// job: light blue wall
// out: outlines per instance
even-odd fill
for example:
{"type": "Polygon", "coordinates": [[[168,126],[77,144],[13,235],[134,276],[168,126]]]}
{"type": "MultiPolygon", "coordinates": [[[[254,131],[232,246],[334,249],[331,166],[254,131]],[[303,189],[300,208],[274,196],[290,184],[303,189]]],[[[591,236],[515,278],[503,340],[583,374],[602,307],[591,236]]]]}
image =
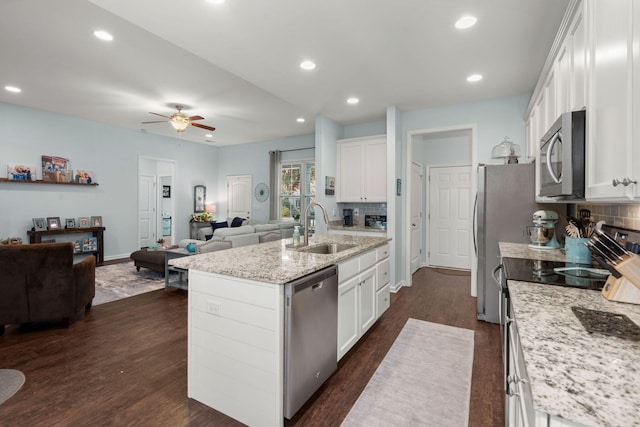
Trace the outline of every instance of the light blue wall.
{"type": "Polygon", "coordinates": [[[93,171],[99,186],[89,187],[59,185],[0,183],[0,238],[19,237],[28,242],[26,231],[32,227],[32,217],[55,217],[66,218],[101,215],[105,228],[105,259],[125,257],[138,248],[137,195],[138,157],[143,156],[176,161],[176,179],[171,193],[175,200],[176,215],[174,222],[176,240],[188,237],[188,224],[193,208],[193,185],[202,184],[213,189],[216,182],[217,148],[150,134],[33,109],[0,103],[0,169],[6,170],[6,164],[22,163],[34,165],[40,171],[42,155],[54,155],[69,158],[71,169],[83,169],[93,171]]]}
{"type": "MultiPolygon", "coordinates": [[[[309,150],[298,151],[283,153],[283,158],[291,159],[295,158],[299,159],[298,155],[306,158],[314,156],[315,138],[313,134],[304,135],[252,143],[220,147],[217,168],[217,189],[215,193],[208,193],[208,197],[217,204],[216,220],[224,220],[227,216],[227,202],[226,177],[232,175],[252,175],[252,187],[260,183],[269,184],[269,151],[278,150],[282,151],[303,148],[313,148],[309,150]]],[[[261,203],[252,197],[253,218],[258,220],[269,221],[269,201],[273,193],[273,189],[269,188],[269,200],[261,203]]]]}

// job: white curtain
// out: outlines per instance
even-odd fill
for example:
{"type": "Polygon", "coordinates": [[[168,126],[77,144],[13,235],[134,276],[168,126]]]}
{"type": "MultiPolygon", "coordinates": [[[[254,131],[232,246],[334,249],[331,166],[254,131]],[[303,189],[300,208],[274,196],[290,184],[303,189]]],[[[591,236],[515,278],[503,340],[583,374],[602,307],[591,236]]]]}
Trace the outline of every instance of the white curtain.
{"type": "Polygon", "coordinates": [[[270,220],[278,220],[280,215],[279,208],[279,196],[278,198],[280,181],[279,172],[281,157],[281,150],[269,151],[270,175],[270,220]]]}

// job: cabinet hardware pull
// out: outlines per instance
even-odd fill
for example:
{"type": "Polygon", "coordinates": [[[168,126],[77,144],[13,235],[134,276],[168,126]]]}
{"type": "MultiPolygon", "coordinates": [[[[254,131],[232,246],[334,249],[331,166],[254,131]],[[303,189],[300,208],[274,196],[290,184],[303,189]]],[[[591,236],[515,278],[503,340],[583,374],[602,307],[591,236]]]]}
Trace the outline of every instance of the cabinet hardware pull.
{"type": "Polygon", "coordinates": [[[622,182],[622,183],[625,187],[631,184],[637,184],[637,180],[631,180],[630,178],[626,177],[625,177],[622,182]]]}

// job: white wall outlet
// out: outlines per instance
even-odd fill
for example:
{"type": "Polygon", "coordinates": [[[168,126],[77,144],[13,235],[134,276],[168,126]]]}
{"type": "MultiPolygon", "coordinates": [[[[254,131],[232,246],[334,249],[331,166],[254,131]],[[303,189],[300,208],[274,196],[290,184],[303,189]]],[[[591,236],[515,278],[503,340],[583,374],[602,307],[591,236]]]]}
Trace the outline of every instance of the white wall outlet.
{"type": "Polygon", "coordinates": [[[353,211],[353,215],[355,216],[359,215],[359,208],[354,208],[353,211]]]}
{"type": "Polygon", "coordinates": [[[207,300],[206,307],[206,309],[207,313],[219,316],[221,315],[221,303],[216,301],[211,300],[207,300]]]}

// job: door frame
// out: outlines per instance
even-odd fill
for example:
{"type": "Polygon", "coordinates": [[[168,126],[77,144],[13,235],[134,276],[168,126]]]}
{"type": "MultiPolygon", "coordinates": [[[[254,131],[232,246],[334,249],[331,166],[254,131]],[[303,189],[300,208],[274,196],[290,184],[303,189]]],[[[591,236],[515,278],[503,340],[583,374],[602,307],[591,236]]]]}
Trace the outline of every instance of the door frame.
{"type": "MultiPolygon", "coordinates": [[[[413,180],[413,169],[414,165],[420,168],[420,199],[419,197],[420,211],[421,215],[419,220],[421,233],[419,237],[420,241],[419,246],[419,256],[418,269],[426,265],[425,259],[425,235],[426,231],[424,227],[425,223],[425,206],[429,206],[425,202],[425,192],[426,182],[424,178],[427,176],[424,165],[413,160],[410,161],[409,173],[413,180]]],[[[409,239],[412,243],[413,235],[411,227],[409,227],[409,239]]],[[[413,253],[409,251],[410,267],[413,257],[413,253]]],[[[408,198],[413,199],[413,191],[408,194],[408,198]]],[[[409,269],[409,274],[412,275],[413,266],[409,269]]],[[[412,205],[413,200],[410,200],[410,207],[412,205]]],[[[413,224],[412,220],[410,220],[409,224],[413,224]]],[[[416,185],[414,181],[412,188],[416,185]]],[[[409,216],[411,219],[411,212],[409,216]]],[[[411,248],[412,245],[408,246],[411,248]]]]}
{"type": "MultiPolygon", "coordinates": [[[[413,157],[413,148],[414,140],[430,134],[452,132],[467,131],[471,131],[471,166],[472,170],[471,179],[471,183],[470,202],[472,207],[477,190],[477,175],[475,172],[478,166],[477,145],[477,123],[466,124],[408,131],[407,134],[407,151],[404,161],[407,185],[406,194],[411,194],[411,173],[407,172],[408,166],[412,161],[413,157]]],[[[477,258],[474,253],[471,264],[471,285],[470,290],[471,296],[477,296],[477,280],[476,276],[477,266],[477,258]]],[[[405,197],[404,204],[404,235],[407,236],[410,231],[410,197],[405,197]]],[[[405,258],[405,271],[410,272],[411,268],[411,264],[410,255],[405,258]]],[[[405,246],[405,253],[410,254],[410,239],[406,239],[405,246]]],[[[407,285],[412,286],[412,275],[407,273],[407,285]]],[[[469,244],[473,246],[472,235],[469,244]]]]}
{"type": "MultiPolygon", "coordinates": [[[[142,165],[143,161],[150,161],[155,162],[156,168],[155,178],[156,180],[156,236],[162,233],[162,212],[160,212],[159,206],[162,200],[162,185],[160,181],[161,175],[157,171],[158,162],[163,162],[170,165],[172,171],[171,175],[172,179],[172,198],[175,200],[171,207],[172,229],[172,239],[175,240],[177,235],[176,209],[178,193],[177,188],[177,161],[170,159],[139,155],[138,158],[138,169],[137,174],[139,182],[140,177],[147,174],[142,172],[142,165]]],[[[136,211],[136,225],[137,229],[136,246],[138,248],[140,241],[139,206],[138,204],[136,211]]],[[[139,203],[139,187],[136,191],[139,203]]],[[[161,176],[169,176],[165,174],[161,176]]]]}

